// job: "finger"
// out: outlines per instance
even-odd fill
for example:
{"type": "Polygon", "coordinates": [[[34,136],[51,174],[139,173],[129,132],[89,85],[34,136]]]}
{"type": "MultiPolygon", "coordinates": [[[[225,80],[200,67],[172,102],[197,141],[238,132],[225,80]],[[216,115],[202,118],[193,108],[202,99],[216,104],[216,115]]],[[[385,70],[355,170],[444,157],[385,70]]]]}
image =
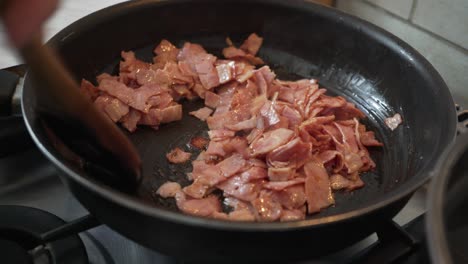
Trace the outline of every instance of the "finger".
{"type": "Polygon", "coordinates": [[[4,10],[3,19],[6,30],[10,40],[14,46],[20,48],[26,44],[34,35],[38,31],[40,30],[42,24],[53,12],[56,8],[57,4],[57,0],[9,0],[4,10]]]}

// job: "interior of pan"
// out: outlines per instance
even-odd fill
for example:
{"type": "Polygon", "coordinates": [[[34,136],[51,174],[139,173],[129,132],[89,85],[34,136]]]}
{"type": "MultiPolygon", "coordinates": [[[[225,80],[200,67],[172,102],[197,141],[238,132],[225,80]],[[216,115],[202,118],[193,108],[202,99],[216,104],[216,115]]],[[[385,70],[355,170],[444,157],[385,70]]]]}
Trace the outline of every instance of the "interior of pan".
{"type": "MultiPolygon", "coordinates": [[[[114,72],[119,61],[119,55],[121,50],[135,50],[138,58],[151,62],[153,48],[163,37],[180,46],[186,41],[200,43],[211,53],[219,55],[225,44],[224,40],[229,35],[237,44],[250,33],[255,32],[264,38],[264,44],[259,54],[282,79],[317,78],[322,86],[328,89],[330,94],[339,94],[355,104],[369,116],[364,122],[384,144],[383,148],[371,149],[371,154],[377,164],[377,170],[361,175],[367,186],[352,193],[336,193],[336,205],[310,218],[316,218],[349,212],[381,202],[405,190],[413,190],[428,178],[427,172],[441,151],[453,138],[455,125],[453,104],[448,89],[435,70],[415,51],[397,39],[361,21],[332,10],[305,2],[259,1],[133,1],[100,12],[79,21],[58,34],[51,42],[57,49],[77,79],[85,78],[94,82],[96,75],[102,72],[114,72]],[[400,112],[405,122],[398,129],[391,131],[384,125],[383,119],[400,112]]],[[[172,200],[163,200],[152,194],[156,188],[166,180],[178,181],[184,185],[188,184],[185,173],[190,170],[190,166],[169,165],[164,155],[176,145],[190,151],[188,143],[193,136],[206,135],[206,125],[186,113],[200,107],[202,102],[184,102],[184,120],[161,126],[158,131],[148,128],[141,128],[129,136],[138,149],[143,160],[144,183],[140,192],[152,205],[167,210],[176,210],[172,200]]],[[[24,93],[25,115],[33,131],[48,151],[55,153],[38,124],[38,117],[35,112],[34,89],[26,87],[24,93]]],[[[73,169],[86,178],[86,172],[73,169]]]]}

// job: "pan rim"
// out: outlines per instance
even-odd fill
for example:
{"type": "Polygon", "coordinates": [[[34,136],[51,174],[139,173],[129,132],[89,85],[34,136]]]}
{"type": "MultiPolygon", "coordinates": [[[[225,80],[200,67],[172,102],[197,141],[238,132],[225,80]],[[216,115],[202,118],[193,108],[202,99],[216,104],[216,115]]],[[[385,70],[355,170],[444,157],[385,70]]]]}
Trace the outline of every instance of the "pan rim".
{"type": "MultiPolygon", "coordinates": [[[[45,145],[37,135],[31,121],[30,109],[26,109],[24,95],[22,101],[22,111],[28,131],[41,152],[58,168],[65,173],[67,177],[103,198],[133,211],[163,220],[182,224],[208,228],[238,231],[284,231],[293,229],[312,228],[317,228],[327,225],[345,222],[374,212],[402,199],[411,194],[430,179],[430,172],[432,168],[427,164],[403,184],[380,197],[371,205],[335,215],[293,222],[276,222],[272,223],[256,222],[232,222],[191,216],[158,208],[142,203],[135,198],[81,176],[50,152],[49,147],[45,145]]],[[[401,55],[410,59],[420,68],[431,75],[432,81],[441,87],[440,91],[444,93],[451,99],[451,95],[445,83],[438,73],[426,59],[410,46],[392,34],[368,22],[348,14],[304,0],[285,1],[277,0],[257,0],[248,2],[265,3],[293,8],[310,13],[319,13],[326,18],[337,19],[351,27],[359,27],[365,35],[372,33],[373,37],[393,50],[397,49],[401,55]]],[[[153,0],[139,0],[126,2],[111,6],[93,13],[73,23],[54,36],[48,44],[53,44],[61,41],[69,31],[81,24],[91,23],[95,19],[106,12],[117,12],[121,9],[142,7],[147,4],[170,5],[191,2],[190,0],[167,1],[153,0]]],[[[456,124],[455,105],[447,110],[454,114],[450,123],[456,124]]],[[[447,138],[451,135],[453,141],[456,132],[454,127],[447,130],[447,138]]],[[[442,149],[440,140],[437,144],[437,149],[442,149]]],[[[212,0],[204,0],[204,2],[212,2],[212,0]]],[[[432,161],[437,160],[434,155],[432,161]]]]}
{"type": "Polygon", "coordinates": [[[431,260],[437,263],[453,263],[452,255],[449,249],[448,233],[446,229],[447,226],[444,213],[444,204],[446,201],[449,190],[449,181],[453,177],[456,164],[460,162],[461,158],[466,150],[468,139],[468,134],[458,135],[457,140],[453,142],[450,147],[446,148],[438,162],[434,170],[438,174],[435,174],[433,180],[430,184],[428,192],[428,198],[426,201],[426,206],[427,210],[426,214],[425,229],[428,239],[428,246],[431,260]]]}

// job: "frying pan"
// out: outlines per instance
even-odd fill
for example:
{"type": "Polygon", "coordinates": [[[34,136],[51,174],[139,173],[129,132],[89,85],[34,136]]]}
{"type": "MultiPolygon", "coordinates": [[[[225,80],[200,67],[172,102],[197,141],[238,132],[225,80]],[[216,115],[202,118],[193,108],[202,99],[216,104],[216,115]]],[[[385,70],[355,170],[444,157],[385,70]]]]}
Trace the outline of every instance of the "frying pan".
{"type": "MultiPolygon", "coordinates": [[[[446,84],[426,59],[404,42],[389,33],[366,22],[338,11],[305,1],[225,1],[213,0],[191,1],[149,1],[142,0],[122,3],[94,13],[72,24],[53,37],[49,43],[56,49],[78,81],[82,78],[94,81],[97,74],[104,72],[115,73],[118,67],[120,50],[135,50],[138,58],[148,61],[152,58],[152,49],[164,37],[179,46],[185,41],[200,43],[210,52],[219,56],[227,35],[237,43],[254,31],[265,39],[259,54],[282,79],[315,78],[333,94],[339,94],[357,105],[368,117],[364,122],[384,144],[384,148],[372,149],[371,154],[377,164],[377,170],[361,175],[367,186],[352,193],[336,193],[336,205],[302,221],[283,223],[237,223],[194,217],[178,213],[173,202],[153,196],[154,190],[166,180],[175,180],[186,185],[185,173],[190,167],[170,166],[164,155],[175,146],[185,147],[191,137],[204,134],[205,125],[185,113],[201,106],[202,102],[183,102],[185,116],[183,120],[162,126],[158,131],[140,127],[137,132],[128,135],[137,148],[143,161],[143,184],[137,195],[121,192],[99,180],[93,172],[81,169],[58,152],[44,130],[44,117],[40,115],[37,91],[30,76],[26,76],[22,99],[23,115],[31,136],[44,155],[54,163],[61,173],[61,178],[78,200],[101,222],[134,241],[163,253],[188,259],[288,260],[324,255],[347,246],[371,234],[389,222],[402,208],[415,190],[427,181],[438,155],[454,139],[456,123],[455,107],[446,84]],[[382,120],[399,112],[405,121],[394,131],[389,130],[382,120]]],[[[72,133],[64,143],[73,142],[78,133],[72,133]]]]}

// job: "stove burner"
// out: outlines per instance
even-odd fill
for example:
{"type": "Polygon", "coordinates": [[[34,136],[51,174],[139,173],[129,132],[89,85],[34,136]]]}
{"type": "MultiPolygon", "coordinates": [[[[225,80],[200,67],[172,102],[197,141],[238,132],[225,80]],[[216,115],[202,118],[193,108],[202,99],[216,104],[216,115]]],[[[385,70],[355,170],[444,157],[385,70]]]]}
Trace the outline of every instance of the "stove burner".
{"type": "Polygon", "coordinates": [[[54,215],[44,211],[35,208],[20,206],[0,205],[0,247],[2,250],[2,263],[10,264],[37,263],[64,263],[77,264],[88,263],[88,258],[83,243],[78,235],[72,236],[42,245],[41,244],[40,236],[46,232],[64,225],[65,221],[54,215]]]}
{"type": "Polygon", "coordinates": [[[2,250],[2,259],[8,263],[27,264],[32,263],[31,258],[27,251],[22,246],[17,243],[13,241],[8,240],[0,239],[0,247],[2,250]]]}

